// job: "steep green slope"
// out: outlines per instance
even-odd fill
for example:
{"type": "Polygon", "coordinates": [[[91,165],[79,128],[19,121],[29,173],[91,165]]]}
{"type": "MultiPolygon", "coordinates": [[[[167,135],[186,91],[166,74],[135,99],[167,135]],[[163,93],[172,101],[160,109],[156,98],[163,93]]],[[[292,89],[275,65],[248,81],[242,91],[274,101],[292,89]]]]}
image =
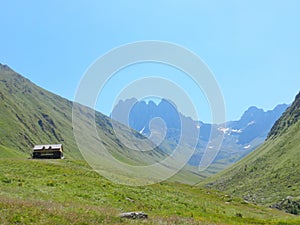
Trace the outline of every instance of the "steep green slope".
{"type": "Polygon", "coordinates": [[[25,153],[29,156],[31,149],[35,144],[52,143],[64,143],[67,154],[71,152],[68,157],[80,157],[80,155],[73,136],[71,125],[72,118],[71,115],[72,103],[69,101],[40,88],[25,78],[16,73],[8,67],[4,65],[0,65],[0,112],[1,116],[0,121],[0,144],[4,146],[13,148],[25,153]]]}
{"type": "Polygon", "coordinates": [[[300,213],[300,135],[300,92],[294,102],[274,125],[266,141],[263,145],[248,156],[226,170],[217,175],[206,180],[205,183],[208,187],[218,189],[242,197],[247,200],[265,205],[272,206],[296,214],[300,213]]]}
{"type": "MultiPolygon", "coordinates": [[[[47,91],[37,86],[12,70],[8,66],[0,64],[0,134],[0,141],[1,151],[3,156],[25,156],[29,157],[33,146],[37,144],[54,143],[63,143],[65,154],[68,158],[82,158],[74,137],[72,123],[72,111],[73,103],[61,97],[47,91]]],[[[158,160],[164,157],[158,149],[150,156],[150,152],[140,153],[134,150],[134,154],[119,140],[114,131],[112,126],[112,122],[109,118],[96,111],[95,117],[98,139],[115,156],[121,158],[132,164],[148,163],[154,160],[158,160]]],[[[153,144],[144,137],[132,130],[120,124],[116,124],[115,129],[119,130],[125,140],[130,138],[133,135],[140,140],[141,148],[150,148],[153,144]]],[[[82,117],[87,119],[90,115],[82,111],[82,117]]],[[[84,111],[90,111],[93,113],[90,109],[83,107],[84,111]]]]}

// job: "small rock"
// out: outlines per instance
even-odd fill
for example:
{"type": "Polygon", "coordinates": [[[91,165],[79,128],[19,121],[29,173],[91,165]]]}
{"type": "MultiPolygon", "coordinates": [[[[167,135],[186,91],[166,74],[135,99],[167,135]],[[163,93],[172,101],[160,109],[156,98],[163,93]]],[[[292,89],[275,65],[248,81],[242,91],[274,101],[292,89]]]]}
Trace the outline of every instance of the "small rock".
{"type": "Polygon", "coordinates": [[[121,218],[136,219],[147,219],[148,217],[148,215],[146,213],[142,212],[124,212],[126,213],[122,213],[119,215],[121,218]]]}

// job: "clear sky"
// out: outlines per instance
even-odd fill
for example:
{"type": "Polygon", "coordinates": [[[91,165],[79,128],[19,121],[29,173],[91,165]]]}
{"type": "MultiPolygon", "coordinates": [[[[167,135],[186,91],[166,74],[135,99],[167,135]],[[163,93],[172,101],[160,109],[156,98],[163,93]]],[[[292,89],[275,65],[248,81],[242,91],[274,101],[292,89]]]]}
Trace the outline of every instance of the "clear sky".
{"type": "MultiPolygon", "coordinates": [[[[256,0],[246,1],[233,0],[223,1],[208,0],[180,1],[163,0],[157,1],[143,1],[139,0],[117,1],[72,1],[53,0],[49,1],[11,1],[1,1],[0,26],[0,63],[6,64],[38,85],[44,88],[69,99],[72,101],[81,78],[89,66],[99,57],[115,47],[132,42],[146,40],[160,40],[175,43],[185,47],[197,54],[208,66],[214,74],[223,94],[225,100],[228,120],[237,120],[248,107],[253,105],[268,110],[281,103],[291,103],[300,89],[300,75],[299,71],[300,59],[300,0],[270,0],[260,1],[256,0]]],[[[99,110],[108,114],[110,109],[103,103],[99,102],[99,110]]],[[[204,113],[202,120],[207,121],[209,117],[204,113]]]]}

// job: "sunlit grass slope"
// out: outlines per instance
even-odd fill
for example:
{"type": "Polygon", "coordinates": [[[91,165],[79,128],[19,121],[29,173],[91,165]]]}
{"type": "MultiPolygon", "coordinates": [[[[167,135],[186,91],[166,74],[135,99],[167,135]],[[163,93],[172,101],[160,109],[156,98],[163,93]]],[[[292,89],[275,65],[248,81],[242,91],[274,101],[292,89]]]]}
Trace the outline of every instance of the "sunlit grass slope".
{"type": "Polygon", "coordinates": [[[282,208],[298,215],[300,211],[300,132],[300,95],[299,93],[294,102],[283,115],[275,124],[270,133],[267,140],[262,146],[234,165],[226,170],[204,181],[207,186],[227,192],[244,198],[250,201],[262,204],[268,206],[281,204],[283,199],[287,199],[288,204],[282,208]]]}
{"type": "Polygon", "coordinates": [[[138,224],[142,223],[149,224],[293,224],[300,223],[300,218],[272,209],[259,207],[248,203],[242,200],[217,191],[213,191],[174,182],[170,183],[166,182],[148,186],[134,187],[115,184],[97,174],[84,161],[64,160],[37,160],[17,158],[1,158],[0,163],[0,210],[1,224],[92,224],[118,224],[131,223],[138,224]],[[119,218],[117,214],[127,211],[144,211],[149,215],[149,219],[145,221],[131,221],[119,218]]]}

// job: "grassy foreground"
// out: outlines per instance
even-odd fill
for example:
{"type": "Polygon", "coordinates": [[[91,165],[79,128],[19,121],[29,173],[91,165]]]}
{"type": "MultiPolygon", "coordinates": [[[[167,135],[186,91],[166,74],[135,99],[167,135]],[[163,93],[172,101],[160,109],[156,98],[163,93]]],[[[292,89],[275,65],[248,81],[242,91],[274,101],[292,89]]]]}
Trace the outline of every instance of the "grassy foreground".
{"type": "Polygon", "coordinates": [[[0,158],[0,212],[1,224],[127,224],[234,224],[300,224],[300,217],[289,215],[277,210],[252,205],[238,198],[234,198],[223,193],[192,186],[168,182],[142,187],[132,187],[115,184],[97,174],[84,161],[64,160],[34,160],[22,158],[0,158]],[[129,220],[119,218],[117,214],[129,211],[145,211],[149,216],[149,220],[129,220]]]}

